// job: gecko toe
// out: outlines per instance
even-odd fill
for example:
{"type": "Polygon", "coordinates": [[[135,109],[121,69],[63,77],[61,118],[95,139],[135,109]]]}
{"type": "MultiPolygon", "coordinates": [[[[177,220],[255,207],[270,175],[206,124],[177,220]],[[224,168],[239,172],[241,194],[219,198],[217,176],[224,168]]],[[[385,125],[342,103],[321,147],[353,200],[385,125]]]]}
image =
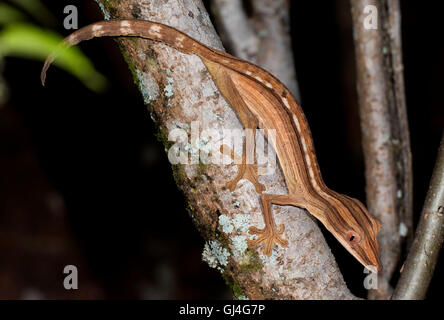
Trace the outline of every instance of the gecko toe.
{"type": "Polygon", "coordinates": [[[261,229],[254,227],[250,227],[249,232],[254,235],[258,235],[257,239],[252,240],[248,240],[249,247],[255,248],[259,246],[260,244],[264,243],[265,245],[263,252],[263,254],[269,257],[271,256],[272,252],[273,245],[276,243],[283,247],[287,247],[288,241],[280,237],[284,230],[284,227],[281,223],[279,231],[270,227],[266,227],[261,229]]]}

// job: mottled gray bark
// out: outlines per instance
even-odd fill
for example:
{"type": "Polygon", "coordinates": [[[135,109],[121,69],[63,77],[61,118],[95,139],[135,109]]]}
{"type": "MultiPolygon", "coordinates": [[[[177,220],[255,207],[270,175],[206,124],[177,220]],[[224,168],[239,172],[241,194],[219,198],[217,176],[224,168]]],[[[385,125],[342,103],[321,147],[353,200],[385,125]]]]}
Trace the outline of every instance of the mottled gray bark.
{"type": "MultiPolygon", "coordinates": [[[[265,299],[354,299],[346,286],[332,254],[316,224],[305,211],[297,208],[275,206],[273,211],[277,223],[286,225],[283,237],[289,241],[288,249],[276,246],[271,257],[261,256],[261,249],[245,248],[246,241],[250,236],[247,229],[251,226],[264,227],[258,193],[250,182],[242,180],[234,192],[224,189],[225,183],[235,176],[237,171],[236,165],[197,164],[173,165],[173,171],[178,185],[187,199],[189,213],[199,231],[206,241],[203,257],[210,265],[220,271],[237,298],[265,299]]],[[[192,122],[197,122],[201,129],[242,128],[237,116],[220,94],[206,68],[197,56],[183,54],[162,44],[140,39],[122,39],[118,42],[154,120],[159,127],[159,136],[168,150],[171,145],[167,138],[174,128],[184,129],[191,139],[183,143],[186,150],[196,155],[205,146],[206,142],[203,138],[192,139],[192,122]]],[[[103,1],[100,5],[106,18],[136,18],[152,20],[173,26],[209,46],[222,49],[221,43],[200,0],[122,0],[118,1],[103,1]]],[[[284,179],[276,165],[274,174],[260,176],[260,182],[265,185],[269,193],[286,194],[284,179]]],[[[169,211],[167,202],[164,211],[169,211]]]]}
{"type": "Polygon", "coordinates": [[[444,135],[443,135],[435,167],[430,184],[430,186],[422,212],[419,224],[416,231],[415,238],[406,261],[403,266],[401,276],[394,293],[392,299],[403,300],[424,299],[431,281],[442,245],[444,238],[444,135]]]}
{"type": "Polygon", "coordinates": [[[382,263],[384,268],[379,277],[378,290],[371,291],[369,297],[373,298],[388,299],[391,295],[392,289],[389,284],[398,264],[403,240],[407,239],[412,230],[412,182],[411,157],[404,89],[401,44],[399,0],[351,0],[354,31],[360,112],[366,171],[366,185],[367,203],[369,210],[382,224],[382,229],[378,237],[382,263]],[[373,12],[370,6],[376,6],[378,22],[370,18],[373,12]],[[368,28],[376,25],[376,29],[368,28]]]}

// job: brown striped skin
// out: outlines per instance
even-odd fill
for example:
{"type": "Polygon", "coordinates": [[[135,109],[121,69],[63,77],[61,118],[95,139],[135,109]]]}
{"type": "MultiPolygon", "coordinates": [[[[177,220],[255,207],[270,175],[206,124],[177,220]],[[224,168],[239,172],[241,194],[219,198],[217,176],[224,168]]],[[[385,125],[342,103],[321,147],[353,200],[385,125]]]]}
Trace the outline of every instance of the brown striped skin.
{"type": "MultiPolygon", "coordinates": [[[[286,181],[288,195],[261,194],[261,199],[266,227],[262,230],[254,227],[250,227],[250,233],[258,235],[257,239],[249,242],[252,247],[265,243],[264,253],[270,256],[275,242],[285,247],[288,242],[281,237],[285,226],[277,227],[272,216],[272,205],[292,205],[306,209],[321,222],[352,255],[365,266],[374,266],[379,270],[383,269],[379,257],[378,245],[376,237],[380,228],[379,224],[359,201],[333,191],[324,184],[317,161],[310,130],[303,111],[286,87],[271,74],[257,66],[234,57],[226,53],[206,46],[173,28],[159,23],[141,20],[110,20],[96,23],[79,29],[64,40],[65,46],[75,45],[81,41],[104,36],[134,36],[162,42],[186,54],[196,54],[203,60],[220,91],[238,115],[245,128],[276,129],[276,142],[274,146],[286,181]]],[[[247,178],[254,184],[258,192],[263,190],[252,170],[246,169],[246,165],[239,165],[239,172],[235,182],[242,178],[247,178]]],[[[46,71],[55,57],[51,56],[46,61],[41,74],[42,83],[44,83],[46,71]]]]}

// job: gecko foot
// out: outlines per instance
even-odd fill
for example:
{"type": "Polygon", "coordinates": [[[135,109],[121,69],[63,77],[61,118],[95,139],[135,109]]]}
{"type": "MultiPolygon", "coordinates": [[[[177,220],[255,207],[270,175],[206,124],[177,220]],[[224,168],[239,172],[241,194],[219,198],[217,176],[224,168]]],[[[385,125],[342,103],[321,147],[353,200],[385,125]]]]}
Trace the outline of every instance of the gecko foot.
{"type": "Polygon", "coordinates": [[[261,229],[254,227],[249,228],[250,233],[259,236],[254,240],[248,240],[249,245],[254,248],[258,246],[262,243],[265,243],[265,247],[263,253],[269,257],[271,256],[274,243],[278,243],[283,247],[287,247],[288,241],[281,238],[281,236],[284,231],[284,226],[285,225],[281,224],[279,230],[277,230],[273,227],[267,226],[263,229],[261,229]]]}

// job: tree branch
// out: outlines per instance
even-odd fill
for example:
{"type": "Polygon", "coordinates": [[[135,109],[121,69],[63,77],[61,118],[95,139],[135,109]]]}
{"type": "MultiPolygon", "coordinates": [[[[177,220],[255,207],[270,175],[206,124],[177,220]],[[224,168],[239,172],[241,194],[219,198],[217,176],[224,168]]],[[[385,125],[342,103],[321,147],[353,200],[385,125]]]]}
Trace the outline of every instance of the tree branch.
{"type": "Polygon", "coordinates": [[[384,270],[379,275],[378,290],[371,292],[369,297],[384,299],[390,298],[392,290],[389,283],[399,261],[403,237],[407,237],[412,228],[412,177],[410,144],[404,90],[401,45],[399,0],[351,0],[357,68],[358,88],[364,153],[366,169],[366,182],[367,204],[370,211],[383,225],[378,238],[384,270]],[[368,5],[375,5],[378,10],[378,22],[377,29],[367,29],[363,23],[370,13],[364,10],[368,5]]]}
{"type": "Polygon", "coordinates": [[[235,56],[254,63],[259,50],[259,37],[254,29],[252,24],[243,7],[242,0],[213,0],[211,3],[216,22],[222,41],[235,56]]]}
{"type": "MultiPolygon", "coordinates": [[[[275,223],[285,225],[284,237],[290,242],[287,248],[275,247],[270,258],[260,254],[259,250],[244,247],[249,236],[247,229],[251,226],[263,227],[263,220],[259,198],[252,184],[244,180],[239,183],[237,189],[232,193],[223,187],[237,173],[236,165],[221,166],[201,163],[173,165],[174,176],[187,201],[190,215],[206,242],[203,256],[210,266],[220,271],[233,290],[235,296],[253,299],[350,299],[354,298],[347,289],[333,257],[317,225],[302,209],[274,206],[275,223]]],[[[198,153],[205,142],[202,138],[193,136],[193,128],[197,123],[201,130],[210,128],[221,129],[242,128],[237,116],[219,93],[203,63],[197,56],[183,54],[162,44],[140,39],[122,39],[118,42],[153,118],[159,129],[159,136],[167,150],[171,145],[167,138],[173,129],[184,129],[192,139],[183,142],[192,155],[198,153]]],[[[175,0],[164,1],[144,0],[102,1],[100,5],[105,15],[111,18],[133,18],[146,19],[165,23],[179,29],[205,44],[219,49],[223,48],[200,0],[185,1],[175,0]]],[[[268,192],[285,194],[286,190],[283,176],[277,165],[273,174],[260,176],[260,180],[266,187],[268,192]]]]}
{"type": "Polygon", "coordinates": [[[419,224],[417,228],[414,241],[402,270],[401,277],[394,293],[392,299],[402,300],[415,299],[424,299],[435,269],[439,254],[444,238],[444,135],[443,135],[435,167],[426,199],[422,212],[419,224]]]}

